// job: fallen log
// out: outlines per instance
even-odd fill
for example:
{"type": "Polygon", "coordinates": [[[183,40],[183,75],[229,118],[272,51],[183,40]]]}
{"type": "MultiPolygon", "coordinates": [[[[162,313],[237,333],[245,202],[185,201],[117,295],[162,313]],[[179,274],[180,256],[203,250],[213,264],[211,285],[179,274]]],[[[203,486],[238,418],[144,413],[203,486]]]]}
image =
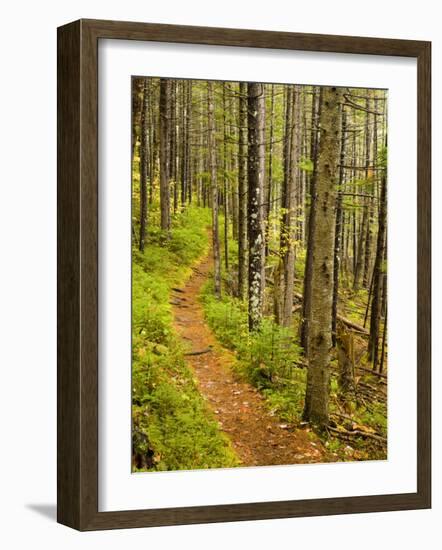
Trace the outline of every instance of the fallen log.
{"type": "Polygon", "coordinates": [[[383,379],[387,379],[387,375],[378,372],[368,368],[360,366],[357,366],[357,370],[358,369],[371,374],[379,377],[383,379]]]}
{"type": "Polygon", "coordinates": [[[351,431],[339,429],[328,426],[328,430],[329,430],[339,435],[341,435],[347,438],[354,436],[364,437],[378,441],[382,443],[387,443],[387,438],[384,437],[377,434],[374,434],[369,432],[365,432],[361,430],[355,430],[351,431]]]}
{"type": "MultiPolygon", "coordinates": [[[[337,314],[337,319],[349,328],[368,336],[369,335],[369,331],[364,327],[339,314],[337,314]]],[[[301,293],[294,292],[294,296],[298,301],[302,301],[303,297],[301,293]]]]}
{"type": "Polygon", "coordinates": [[[188,352],[183,355],[188,356],[195,356],[205,354],[210,352],[213,350],[210,348],[205,348],[207,349],[197,351],[189,352],[188,352]]]}
{"type": "MultiPolygon", "coordinates": [[[[337,314],[337,319],[349,328],[364,335],[369,336],[369,330],[362,326],[339,314],[337,314]]],[[[297,311],[299,309],[295,303],[295,300],[302,302],[303,298],[302,294],[297,292],[293,292],[294,300],[294,307],[293,311],[297,311]]],[[[273,286],[274,283],[272,279],[266,277],[266,282],[269,286],[273,286]]]]}
{"type": "Polygon", "coordinates": [[[354,331],[358,332],[367,336],[369,336],[369,332],[367,329],[360,325],[346,318],[339,314],[337,314],[337,319],[348,327],[354,331]]]}

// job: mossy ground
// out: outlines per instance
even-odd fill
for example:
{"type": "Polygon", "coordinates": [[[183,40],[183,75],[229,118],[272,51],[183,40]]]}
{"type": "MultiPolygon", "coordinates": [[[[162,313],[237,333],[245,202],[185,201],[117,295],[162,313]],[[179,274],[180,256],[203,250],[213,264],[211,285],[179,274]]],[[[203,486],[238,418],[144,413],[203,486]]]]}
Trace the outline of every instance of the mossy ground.
{"type": "Polygon", "coordinates": [[[198,390],[193,374],[185,363],[183,346],[173,329],[170,299],[171,289],[184,283],[191,271],[191,267],[208,249],[208,238],[206,228],[210,221],[208,211],[193,206],[175,218],[169,240],[159,231],[151,230],[144,253],[133,249],[133,293],[132,388],[132,409],[134,470],[174,470],[230,467],[238,464],[238,460],[198,390]]]}

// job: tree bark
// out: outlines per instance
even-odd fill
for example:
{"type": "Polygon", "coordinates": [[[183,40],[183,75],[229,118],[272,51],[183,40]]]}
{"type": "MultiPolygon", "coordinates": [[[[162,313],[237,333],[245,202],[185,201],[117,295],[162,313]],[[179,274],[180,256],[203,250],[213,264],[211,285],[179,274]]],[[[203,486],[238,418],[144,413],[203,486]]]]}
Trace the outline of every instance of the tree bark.
{"type": "Polygon", "coordinates": [[[141,127],[140,131],[141,135],[140,154],[140,167],[139,171],[140,175],[140,223],[139,246],[139,251],[144,252],[147,220],[147,182],[149,157],[148,150],[149,131],[148,122],[149,92],[149,83],[148,79],[144,79],[143,88],[143,94],[141,114],[141,127]]]}
{"type": "Polygon", "coordinates": [[[296,88],[291,86],[287,90],[286,133],[284,149],[285,153],[283,190],[282,197],[282,204],[283,212],[281,220],[280,249],[280,259],[282,263],[283,279],[284,283],[282,295],[282,310],[279,324],[289,327],[292,321],[295,259],[296,217],[296,162],[299,154],[298,143],[297,113],[299,109],[298,102],[299,96],[296,88]]]}
{"type": "Polygon", "coordinates": [[[383,260],[385,243],[386,225],[387,201],[387,192],[386,173],[384,172],[382,176],[381,185],[381,192],[378,225],[377,247],[373,275],[373,293],[370,323],[370,333],[368,349],[369,359],[373,365],[373,370],[376,370],[378,362],[379,322],[380,318],[383,271],[383,260]]]}
{"type": "Polygon", "coordinates": [[[253,331],[259,328],[262,316],[262,267],[264,242],[262,228],[262,194],[264,173],[262,167],[262,150],[261,143],[262,111],[259,100],[263,93],[263,85],[258,83],[248,83],[247,87],[248,95],[248,224],[249,246],[249,268],[248,285],[249,289],[248,318],[249,330],[253,331]]]}
{"type": "Polygon", "coordinates": [[[343,225],[342,188],[344,181],[345,150],[346,130],[346,113],[342,108],[341,117],[341,132],[340,155],[339,178],[338,183],[339,187],[337,195],[336,208],[335,236],[334,249],[333,287],[332,314],[332,343],[334,347],[336,346],[337,328],[337,311],[338,301],[339,279],[342,251],[342,229],[343,225]]]}
{"type": "Polygon", "coordinates": [[[323,92],[320,118],[321,138],[319,144],[316,181],[316,201],[318,212],[315,222],[313,233],[311,296],[311,320],[308,341],[308,370],[304,414],[304,419],[321,430],[328,426],[328,409],[330,376],[331,318],[333,287],[333,261],[335,222],[336,178],[339,157],[340,131],[339,119],[342,90],[334,87],[324,87],[323,92]]]}
{"type": "Polygon", "coordinates": [[[266,246],[265,252],[266,258],[268,255],[268,250],[270,227],[270,216],[272,208],[272,192],[273,186],[272,182],[273,176],[273,157],[274,147],[273,143],[274,137],[274,122],[275,100],[275,86],[273,83],[271,86],[270,113],[269,122],[269,141],[268,164],[268,168],[266,182],[266,187],[264,207],[265,227],[265,240],[266,246]]]}
{"type": "Polygon", "coordinates": [[[186,106],[186,123],[185,146],[185,169],[186,177],[185,175],[187,190],[187,199],[189,204],[193,203],[192,202],[192,176],[191,153],[191,138],[192,106],[192,92],[193,88],[191,79],[187,83],[186,106]]]}
{"type": "Polygon", "coordinates": [[[176,119],[176,96],[177,82],[172,80],[170,84],[170,124],[169,139],[170,143],[169,148],[169,178],[172,185],[173,183],[173,211],[175,215],[178,208],[178,197],[177,174],[176,166],[177,150],[176,119]]]}
{"type": "Polygon", "coordinates": [[[229,243],[228,239],[229,235],[229,184],[227,170],[227,141],[228,137],[227,132],[227,122],[226,117],[227,113],[225,84],[224,83],[223,88],[222,102],[223,106],[223,171],[224,193],[224,261],[226,272],[229,268],[229,243]]]}
{"type": "Polygon", "coordinates": [[[261,259],[261,309],[264,310],[265,304],[265,268],[266,264],[265,245],[265,228],[266,224],[265,211],[265,201],[266,151],[266,134],[265,130],[266,110],[265,86],[261,84],[261,92],[258,97],[258,108],[259,112],[258,119],[259,159],[259,174],[260,196],[259,207],[260,205],[260,212],[261,230],[262,244],[260,248],[262,258],[261,259]]]}
{"type": "Polygon", "coordinates": [[[316,213],[316,200],[317,202],[316,185],[317,161],[320,138],[319,126],[318,121],[321,115],[323,88],[320,86],[319,91],[318,105],[316,107],[316,94],[313,95],[312,104],[312,124],[311,147],[311,157],[314,166],[312,175],[310,181],[310,207],[308,219],[307,240],[307,245],[303,286],[303,297],[304,295],[302,314],[300,335],[301,345],[304,350],[307,355],[311,309],[311,295],[312,291],[311,286],[313,263],[312,251],[314,244],[314,240],[316,213]]]}
{"type": "Polygon", "coordinates": [[[208,144],[209,166],[211,183],[212,205],[212,236],[214,264],[214,290],[216,297],[221,298],[221,277],[220,254],[219,232],[218,219],[218,208],[219,210],[218,199],[217,171],[216,160],[216,144],[215,127],[213,82],[207,81],[207,88],[208,116],[208,144]]]}
{"type": "Polygon", "coordinates": [[[140,121],[142,109],[142,99],[139,97],[142,95],[144,84],[143,79],[134,77],[132,80],[132,162],[134,158],[136,146],[138,140],[140,127],[141,125],[140,121]]]}
{"type": "Polygon", "coordinates": [[[169,112],[170,90],[170,79],[160,79],[160,120],[159,124],[160,130],[160,197],[161,219],[161,228],[168,237],[170,230],[170,198],[169,175],[169,112]]]}
{"type": "MultiPolygon", "coordinates": [[[[364,281],[364,275],[365,263],[367,255],[366,247],[368,226],[369,224],[369,203],[365,197],[363,200],[363,212],[361,225],[359,233],[357,256],[354,278],[353,289],[357,292],[364,281]]],[[[364,150],[365,178],[367,183],[368,181],[369,173],[368,168],[370,164],[370,127],[369,125],[370,115],[367,110],[365,118],[365,139],[364,150]]]]}
{"type": "Polygon", "coordinates": [[[180,191],[181,209],[185,208],[187,192],[187,182],[186,178],[187,174],[186,170],[187,168],[187,146],[186,142],[187,132],[186,127],[187,129],[187,81],[183,80],[181,83],[181,106],[180,129],[181,144],[180,165],[180,179],[181,187],[180,191]]]}
{"type": "Polygon", "coordinates": [[[248,221],[247,210],[248,196],[247,173],[247,84],[241,81],[239,93],[239,132],[238,155],[238,293],[240,298],[244,300],[247,298],[248,280],[248,260],[247,237],[247,227],[248,221]]]}
{"type": "MultiPolygon", "coordinates": [[[[237,174],[237,153],[234,147],[232,147],[232,143],[235,143],[237,139],[237,122],[236,101],[234,101],[235,93],[231,85],[227,83],[226,86],[227,91],[229,92],[227,96],[228,102],[227,113],[228,111],[228,143],[230,143],[230,147],[228,147],[228,169],[230,174],[237,174]]],[[[238,186],[237,177],[233,177],[231,183],[231,202],[232,224],[232,236],[234,240],[238,241],[238,186]]]]}
{"type": "MultiPolygon", "coordinates": [[[[364,258],[363,285],[366,289],[369,286],[372,251],[372,234],[373,212],[373,194],[374,182],[373,169],[370,174],[370,165],[373,165],[374,171],[376,168],[376,163],[375,159],[377,147],[377,116],[373,116],[373,131],[371,130],[369,122],[366,131],[366,152],[365,177],[368,184],[367,194],[372,195],[367,198],[367,223],[365,241],[365,254],[364,258]],[[371,155],[371,142],[373,142],[373,155],[371,155]]],[[[370,111],[370,100],[371,90],[367,90],[366,109],[370,111]]],[[[368,111],[366,116],[369,117],[368,111]]]]}

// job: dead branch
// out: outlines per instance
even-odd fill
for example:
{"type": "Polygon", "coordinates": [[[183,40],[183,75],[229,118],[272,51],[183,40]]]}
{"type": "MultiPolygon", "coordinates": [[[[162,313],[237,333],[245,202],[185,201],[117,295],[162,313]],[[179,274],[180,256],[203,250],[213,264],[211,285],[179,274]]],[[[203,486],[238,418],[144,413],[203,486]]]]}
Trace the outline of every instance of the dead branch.
{"type": "Polygon", "coordinates": [[[206,349],[198,351],[188,352],[183,355],[188,356],[195,356],[204,354],[209,353],[213,350],[210,348],[206,348],[206,349]]]}
{"type": "Polygon", "coordinates": [[[345,437],[356,437],[354,436],[364,437],[378,441],[384,444],[388,443],[386,438],[377,434],[361,431],[363,430],[355,430],[351,431],[340,429],[334,428],[329,425],[327,429],[339,435],[343,435],[345,437]]]}

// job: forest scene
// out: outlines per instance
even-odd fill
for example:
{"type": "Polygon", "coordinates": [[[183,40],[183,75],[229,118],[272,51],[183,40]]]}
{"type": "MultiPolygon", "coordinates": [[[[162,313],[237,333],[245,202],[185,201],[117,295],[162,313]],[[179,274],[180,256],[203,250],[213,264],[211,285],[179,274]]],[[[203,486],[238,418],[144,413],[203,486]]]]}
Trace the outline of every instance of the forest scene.
{"type": "Polygon", "coordinates": [[[141,472],[387,459],[387,382],[388,378],[387,289],[387,90],[289,84],[187,80],[132,76],[132,472],[141,472]]]}

